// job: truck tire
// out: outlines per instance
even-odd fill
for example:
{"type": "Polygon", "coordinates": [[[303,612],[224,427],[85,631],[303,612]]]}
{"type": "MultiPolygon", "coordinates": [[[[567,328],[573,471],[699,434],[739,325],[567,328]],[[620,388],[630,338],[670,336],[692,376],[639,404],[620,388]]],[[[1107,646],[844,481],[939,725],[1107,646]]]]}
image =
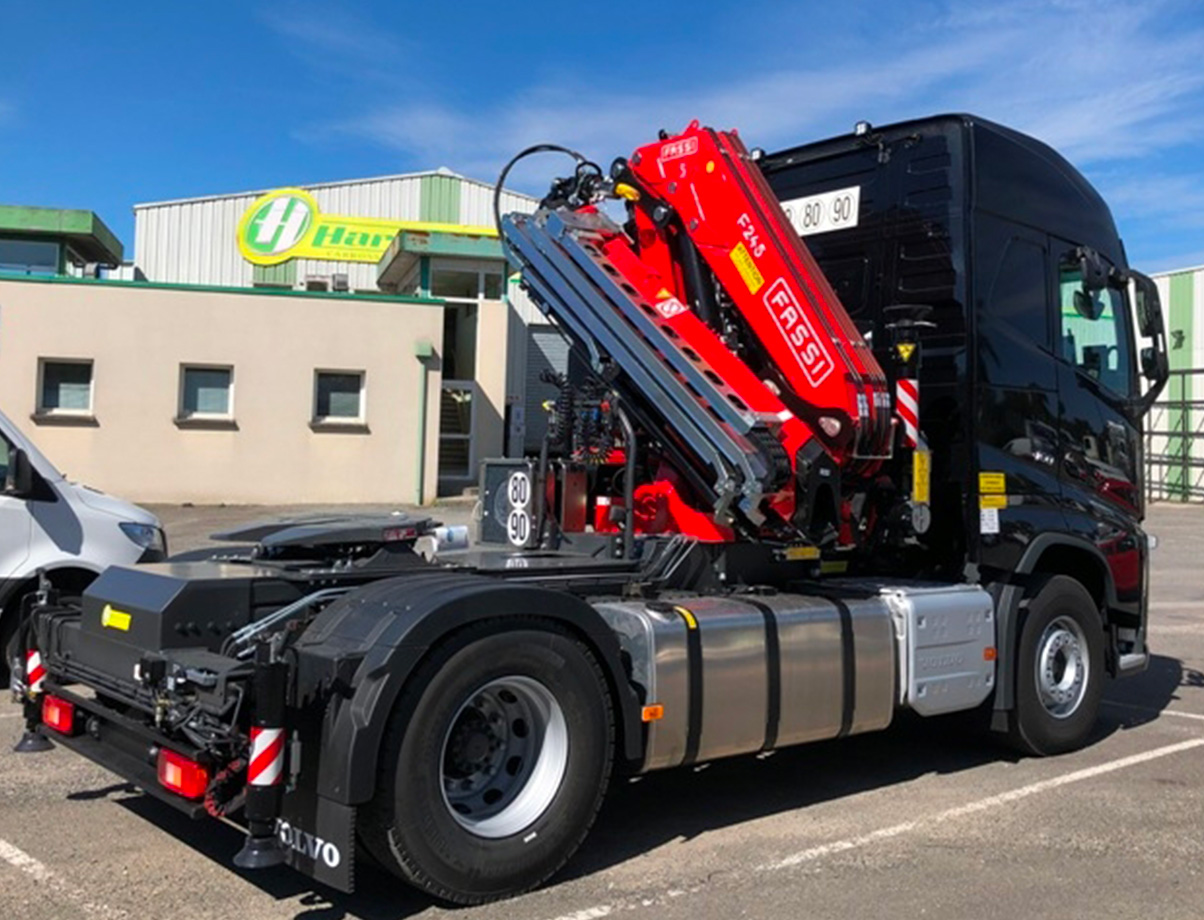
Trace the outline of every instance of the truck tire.
{"type": "Polygon", "coordinates": [[[1054,755],[1078,749],[1087,742],[1098,717],[1104,682],[1104,641],[1100,611],[1089,593],[1076,579],[1055,574],[1044,581],[1032,596],[1021,628],[1016,675],[1016,705],[1010,714],[1009,737],[1013,745],[1023,752],[1039,756],[1054,755]]]}
{"type": "Polygon", "coordinates": [[[455,635],[418,668],[398,699],[383,742],[376,796],[366,809],[359,833],[369,852],[390,871],[433,896],[458,904],[477,904],[520,893],[543,883],[569,859],[587,834],[603,801],[614,757],[614,715],[606,680],[598,661],[585,644],[554,624],[526,620],[486,622],[455,635]]]}

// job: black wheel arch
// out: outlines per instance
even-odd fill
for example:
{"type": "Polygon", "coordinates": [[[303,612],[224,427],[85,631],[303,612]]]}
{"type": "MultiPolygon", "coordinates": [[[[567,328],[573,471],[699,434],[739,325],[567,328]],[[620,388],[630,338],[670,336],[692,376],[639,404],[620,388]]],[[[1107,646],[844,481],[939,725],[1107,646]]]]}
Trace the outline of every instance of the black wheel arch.
{"type": "MultiPolygon", "coordinates": [[[[29,574],[0,582],[0,679],[6,683],[9,675],[8,644],[16,630],[21,611],[21,600],[38,587],[39,579],[38,574],[29,574]]],[[[56,568],[46,568],[45,574],[56,588],[69,594],[80,593],[99,576],[99,571],[67,563],[56,568]]]]}
{"type": "MultiPolygon", "coordinates": [[[[993,708],[998,715],[1014,708],[1016,657],[1023,602],[1030,593],[1030,589],[1042,575],[1065,575],[1078,581],[1092,597],[1103,614],[1106,626],[1107,611],[1116,606],[1117,598],[1115,584],[1103,553],[1096,546],[1085,540],[1068,534],[1044,533],[1036,536],[1025,550],[1013,572],[1007,577],[990,585],[989,589],[995,599],[997,615],[997,659],[999,664],[993,708]]],[[[998,730],[1005,722],[997,716],[992,725],[998,730]]]]}
{"type": "Polygon", "coordinates": [[[297,698],[307,696],[306,683],[319,678],[321,670],[306,677],[304,663],[307,656],[334,658],[360,643],[361,660],[328,705],[321,733],[322,754],[317,782],[318,795],[350,805],[366,803],[374,794],[379,756],[389,716],[400,693],[418,666],[440,642],[467,626],[487,620],[518,618],[528,627],[533,617],[565,626],[591,649],[604,670],[614,702],[619,757],[636,762],[642,757],[643,735],[639,698],[630,683],[622,661],[618,640],[598,613],[586,601],[565,591],[459,573],[444,573],[391,579],[369,585],[330,605],[308,628],[297,644],[301,666],[297,698]]]}

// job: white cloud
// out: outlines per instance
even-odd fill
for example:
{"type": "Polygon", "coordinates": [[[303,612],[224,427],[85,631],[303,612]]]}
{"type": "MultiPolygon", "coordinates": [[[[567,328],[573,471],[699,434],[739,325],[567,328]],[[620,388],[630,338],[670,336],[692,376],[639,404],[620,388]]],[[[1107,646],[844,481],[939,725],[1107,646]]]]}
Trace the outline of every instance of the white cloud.
{"type": "MultiPolygon", "coordinates": [[[[729,46],[691,49],[703,63],[693,84],[659,80],[657,59],[645,49],[608,51],[602,77],[583,66],[577,79],[553,67],[506,67],[506,74],[557,74],[455,100],[425,89],[415,72],[374,84],[386,93],[356,115],[307,126],[298,135],[311,142],[366,141],[401,155],[406,168],[443,166],[489,180],[516,151],[534,143],[554,142],[575,148],[604,164],[655,138],[656,129],[680,130],[693,117],[721,128],[737,127],[748,145],[776,149],[848,131],[859,118],[884,123],[950,111],[967,111],[996,120],[1047,141],[1088,174],[1111,203],[1136,262],[1152,264],[1172,247],[1190,255],[1197,247],[1190,233],[1204,227],[1204,169],[1192,148],[1204,140],[1204,34],[1194,0],[939,0],[885,13],[877,23],[851,12],[837,31],[813,32],[805,11],[793,5],[763,25],[774,39],[758,57],[734,61],[729,46]],[[830,52],[817,67],[802,49],[817,47],[830,52]],[[1176,228],[1189,239],[1177,240],[1167,228],[1176,228]],[[785,58],[776,49],[801,49],[785,58]]],[[[344,23],[332,32],[325,16],[274,23],[278,32],[304,45],[353,59],[365,56],[377,34],[362,24],[344,23]]],[[[540,63],[538,46],[516,51],[518,62],[540,63]]],[[[513,183],[526,191],[542,192],[544,179],[528,184],[520,174],[513,183]]],[[[414,49],[407,65],[421,69],[422,49],[414,49]]],[[[549,175],[533,164],[525,175],[549,175]]]]}
{"type": "Polygon", "coordinates": [[[946,110],[967,110],[998,119],[1047,140],[1079,165],[1136,156],[1202,135],[1202,121],[1183,117],[1184,108],[1204,90],[1204,33],[1178,30],[1165,2],[1136,6],[1104,0],[1100,2],[954,4],[946,15],[879,39],[859,58],[821,69],[772,68],[734,81],[700,82],[689,91],[626,93],[560,84],[524,86],[488,108],[421,100],[380,108],[326,128],[370,140],[427,163],[445,163],[466,172],[490,174],[511,153],[534,142],[553,141],[576,147],[588,155],[609,158],[653,138],[656,127],[677,128],[693,117],[721,127],[738,126],[747,142],[773,149],[846,130],[860,117],[891,121],[946,110]]]}
{"type": "Polygon", "coordinates": [[[337,15],[332,15],[332,8],[294,4],[260,13],[259,19],[271,30],[292,44],[296,52],[315,64],[349,64],[363,68],[375,60],[397,60],[408,47],[404,41],[389,31],[381,29],[345,10],[340,9],[337,15]],[[329,58],[323,62],[314,57],[315,53],[329,58]]]}

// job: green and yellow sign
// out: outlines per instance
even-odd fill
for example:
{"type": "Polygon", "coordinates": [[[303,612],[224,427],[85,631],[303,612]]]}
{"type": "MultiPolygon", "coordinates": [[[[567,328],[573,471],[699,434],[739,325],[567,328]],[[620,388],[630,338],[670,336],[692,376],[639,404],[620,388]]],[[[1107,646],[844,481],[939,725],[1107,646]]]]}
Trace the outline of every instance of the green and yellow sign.
{"type": "Polygon", "coordinates": [[[259,265],[275,265],[297,257],[337,261],[379,262],[397,234],[402,231],[439,232],[496,237],[498,232],[493,228],[445,223],[350,217],[322,214],[312,196],[302,189],[283,188],[268,193],[251,204],[240,220],[237,235],[239,249],[246,261],[259,265]]]}

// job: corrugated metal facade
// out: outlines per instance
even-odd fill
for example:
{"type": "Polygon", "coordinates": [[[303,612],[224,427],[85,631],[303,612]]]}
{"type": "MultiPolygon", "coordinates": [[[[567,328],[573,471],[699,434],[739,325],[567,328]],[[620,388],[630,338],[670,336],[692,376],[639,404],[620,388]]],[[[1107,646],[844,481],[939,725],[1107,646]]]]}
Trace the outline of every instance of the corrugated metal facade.
{"type": "Polygon", "coordinates": [[[1167,336],[1168,357],[1172,376],[1158,402],[1151,410],[1145,421],[1147,431],[1174,432],[1170,435],[1150,435],[1146,443],[1150,494],[1157,499],[1201,501],[1204,496],[1204,464],[1204,442],[1204,410],[1193,404],[1204,396],[1204,310],[1204,270],[1204,266],[1152,276],[1159,290],[1167,336]]]}
{"type": "MultiPolygon", "coordinates": [[[[265,191],[135,205],[135,259],[147,278],[157,282],[251,287],[254,281],[253,266],[242,258],[236,242],[237,225],[246,208],[265,191]]],[[[474,226],[492,226],[492,185],[441,171],[300,186],[313,195],[323,213],[354,217],[406,220],[436,219],[474,226]],[[448,208],[458,196],[458,207],[448,214],[448,208]]],[[[347,274],[351,290],[376,290],[376,264],[296,259],[295,278],[300,286],[308,275],[347,274]]],[[[536,200],[528,196],[504,191],[501,204],[503,211],[534,211],[536,200]]]]}

